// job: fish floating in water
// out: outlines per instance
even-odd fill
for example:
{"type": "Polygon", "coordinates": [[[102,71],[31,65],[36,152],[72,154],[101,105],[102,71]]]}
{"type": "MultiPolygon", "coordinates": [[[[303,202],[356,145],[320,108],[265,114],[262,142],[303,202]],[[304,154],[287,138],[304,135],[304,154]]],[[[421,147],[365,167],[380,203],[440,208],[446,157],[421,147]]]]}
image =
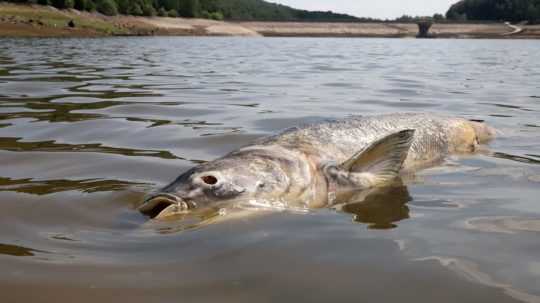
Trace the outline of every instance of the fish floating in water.
{"type": "Polygon", "coordinates": [[[439,163],[450,154],[470,153],[476,151],[479,145],[487,142],[494,137],[495,131],[484,123],[460,118],[424,113],[399,113],[361,117],[355,117],[291,128],[276,135],[262,138],[223,157],[197,166],[183,173],[172,183],[155,193],[151,194],[139,208],[141,212],[157,219],[161,219],[206,208],[218,209],[224,206],[239,203],[250,203],[255,206],[260,200],[276,205],[315,208],[333,205],[340,195],[353,191],[358,192],[389,185],[404,172],[413,172],[439,163]]]}

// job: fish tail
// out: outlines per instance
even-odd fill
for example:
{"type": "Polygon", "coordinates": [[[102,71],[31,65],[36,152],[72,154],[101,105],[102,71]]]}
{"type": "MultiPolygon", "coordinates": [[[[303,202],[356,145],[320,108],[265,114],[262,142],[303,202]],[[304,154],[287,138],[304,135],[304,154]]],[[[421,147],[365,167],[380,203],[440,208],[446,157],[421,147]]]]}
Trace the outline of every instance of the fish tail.
{"type": "Polygon", "coordinates": [[[471,121],[469,121],[469,123],[473,128],[475,130],[476,136],[477,139],[480,144],[486,143],[492,140],[497,136],[498,132],[496,129],[490,126],[483,122],[471,121]]]}

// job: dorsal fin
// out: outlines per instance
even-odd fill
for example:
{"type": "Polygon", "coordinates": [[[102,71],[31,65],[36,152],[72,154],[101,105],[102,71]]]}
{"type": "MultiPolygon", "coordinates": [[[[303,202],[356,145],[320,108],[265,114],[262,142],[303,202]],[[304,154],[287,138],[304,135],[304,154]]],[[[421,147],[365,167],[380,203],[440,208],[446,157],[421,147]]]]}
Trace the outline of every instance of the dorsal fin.
{"type": "Polygon", "coordinates": [[[355,173],[371,173],[377,179],[377,183],[391,180],[397,176],[406,158],[414,137],[415,130],[407,129],[389,135],[375,142],[366,148],[360,151],[348,160],[338,166],[339,170],[355,173]]]}

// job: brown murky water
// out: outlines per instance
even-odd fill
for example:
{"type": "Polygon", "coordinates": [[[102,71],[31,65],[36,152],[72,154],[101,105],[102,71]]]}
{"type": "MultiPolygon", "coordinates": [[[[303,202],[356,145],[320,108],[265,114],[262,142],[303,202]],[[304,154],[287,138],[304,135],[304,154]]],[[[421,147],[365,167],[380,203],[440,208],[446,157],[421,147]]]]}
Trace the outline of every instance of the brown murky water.
{"type": "Polygon", "coordinates": [[[540,302],[540,45],[539,41],[332,39],[145,38],[0,40],[0,302],[240,302],[327,302],[332,301],[427,302],[540,302]],[[282,212],[190,229],[179,222],[153,223],[135,210],[146,192],[171,180],[187,168],[226,153],[258,137],[298,123],[355,115],[397,111],[431,111],[485,120],[500,130],[500,137],[490,145],[491,153],[451,159],[441,167],[425,170],[404,185],[370,197],[366,203],[346,206],[342,211],[323,209],[306,213],[282,212]]]}

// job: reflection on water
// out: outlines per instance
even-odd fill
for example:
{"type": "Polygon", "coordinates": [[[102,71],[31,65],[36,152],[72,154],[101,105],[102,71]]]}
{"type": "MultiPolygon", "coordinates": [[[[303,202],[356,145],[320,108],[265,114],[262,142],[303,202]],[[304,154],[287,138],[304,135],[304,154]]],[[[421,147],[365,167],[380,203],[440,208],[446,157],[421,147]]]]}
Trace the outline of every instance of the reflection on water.
{"type": "Polygon", "coordinates": [[[40,181],[28,179],[20,179],[16,180],[0,177],[0,191],[13,191],[23,193],[38,195],[45,195],[59,192],[77,190],[85,193],[89,193],[101,191],[115,191],[124,190],[130,186],[138,185],[137,183],[131,182],[125,182],[117,180],[52,180],[40,181]]]}
{"type": "Polygon", "coordinates": [[[37,250],[20,246],[5,244],[0,243],[0,254],[5,255],[15,256],[19,257],[34,256],[36,252],[44,252],[37,250]]]}
{"type": "Polygon", "coordinates": [[[10,151],[29,151],[36,152],[40,151],[47,152],[64,152],[68,151],[73,153],[78,152],[87,152],[104,153],[117,154],[125,156],[138,156],[157,157],[165,159],[181,159],[180,157],[176,157],[171,153],[167,151],[138,150],[136,149],[118,148],[103,146],[99,143],[89,144],[67,144],[57,143],[53,141],[29,142],[21,142],[22,138],[4,138],[0,137],[0,149],[10,151]]]}
{"type": "Polygon", "coordinates": [[[498,152],[496,152],[492,154],[495,157],[505,159],[531,164],[540,164],[540,160],[533,158],[538,158],[538,156],[536,155],[527,155],[530,157],[512,155],[504,153],[498,152]]]}
{"type": "Polygon", "coordinates": [[[0,39],[0,244],[0,291],[5,302],[37,301],[52,302],[69,300],[115,302],[119,296],[131,302],[165,301],[214,302],[292,301],[299,302],[357,301],[359,293],[367,300],[383,302],[538,302],[540,279],[538,231],[540,166],[540,134],[539,130],[540,58],[538,41],[335,39],[162,38],[64,39],[0,39]],[[426,170],[395,186],[346,196],[337,207],[306,212],[229,211],[225,217],[220,210],[168,222],[152,222],[135,210],[147,192],[168,182],[193,165],[219,157],[260,137],[290,126],[352,115],[427,110],[487,122],[501,133],[486,152],[450,159],[440,167],[426,170]]]}
{"type": "Polygon", "coordinates": [[[540,219],[531,219],[508,217],[488,217],[486,218],[473,218],[469,219],[464,223],[464,227],[473,230],[481,231],[486,232],[503,233],[512,234],[518,232],[528,231],[529,232],[540,232],[540,219]]]}
{"type": "Polygon", "coordinates": [[[362,197],[355,196],[347,198],[349,200],[339,209],[345,212],[353,215],[353,221],[368,224],[369,228],[378,229],[389,229],[397,227],[396,222],[409,218],[409,209],[406,204],[412,199],[406,186],[401,184],[381,189],[377,189],[369,193],[359,193],[362,197]]]}

